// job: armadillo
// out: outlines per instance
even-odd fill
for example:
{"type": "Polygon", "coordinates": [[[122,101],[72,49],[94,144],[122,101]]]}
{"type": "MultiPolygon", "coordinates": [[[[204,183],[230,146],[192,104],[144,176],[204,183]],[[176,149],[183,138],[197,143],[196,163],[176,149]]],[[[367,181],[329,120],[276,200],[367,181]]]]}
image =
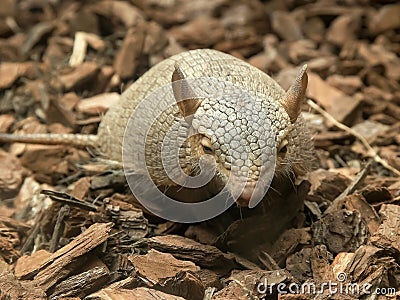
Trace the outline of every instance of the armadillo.
{"type": "MultiPolygon", "coordinates": [[[[160,153],[162,143],[168,129],[180,120],[186,118],[188,124],[196,133],[183,144],[179,159],[182,168],[186,174],[195,174],[201,157],[206,154],[211,155],[216,161],[215,175],[224,183],[230,175],[244,182],[244,187],[236,202],[241,206],[247,206],[258,182],[264,177],[260,158],[274,162],[274,174],[275,178],[303,175],[310,169],[314,160],[313,144],[305,122],[301,115],[301,107],[307,85],[306,65],[301,68],[293,84],[286,92],[268,75],[247,63],[228,54],[208,49],[199,49],[184,52],[170,57],[155,65],[136,81],[122,94],[118,103],[109,109],[100,123],[97,135],[61,134],[30,134],[24,135],[0,134],[0,142],[20,142],[46,144],[63,144],[94,147],[98,153],[112,160],[121,162],[124,134],[132,112],[142,100],[159,88],[172,82],[181,84],[174,84],[172,90],[178,102],[168,111],[168,115],[160,116],[154,123],[147,136],[145,160],[152,178],[156,186],[167,186],[176,184],[163,171],[160,153]],[[241,104],[240,99],[222,98],[217,100],[197,98],[195,89],[183,81],[191,78],[215,78],[231,85],[241,89],[258,100],[262,109],[252,112],[250,107],[246,113],[239,113],[237,109],[241,104]],[[234,161],[240,161],[243,150],[249,152],[247,161],[234,167],[234,161]],[[245,145],[238,145],[236,135],[241,137],[245,145]],[[273,132],[273,138],[264,136],[264,132],[273,132]],[[185,98],[185,101],[178,101],[178,98],[185,98]]],[[[139,117],[145,119],[151,114],[145,111],[139,117]]]]}

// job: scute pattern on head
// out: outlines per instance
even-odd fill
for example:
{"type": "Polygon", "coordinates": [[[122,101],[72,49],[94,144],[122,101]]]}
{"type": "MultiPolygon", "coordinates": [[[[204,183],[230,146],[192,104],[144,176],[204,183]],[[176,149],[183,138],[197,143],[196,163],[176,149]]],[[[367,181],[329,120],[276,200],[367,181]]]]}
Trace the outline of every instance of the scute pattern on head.
{"type": "Polygon", "coordinates": [[[244,181],[249,178],[256,180],[260,177],[262,167],[264,162],[268,161],[271,155],[276,155],[277,145],[290,124],[289,118],[284,118],[281,122],[277,122],[273,119],[271,120],[270,116],[275,116],[275,111],[279,111],[280,107],[278,103],[271,101],[269,106],[263,106],[263,100],[266,96],[259,94],[257,95],[251,94],[244,90],[229,82],[226,82],[226,89],[222,90],[215,90],[215,93],[209,99],[204,99],[194,115],[192,123],[193,129],[197,132],[209,138],[212,144],[219,167],[218,169],[223,175],[233,171],[237,177],[242,177],[244,181]]]}

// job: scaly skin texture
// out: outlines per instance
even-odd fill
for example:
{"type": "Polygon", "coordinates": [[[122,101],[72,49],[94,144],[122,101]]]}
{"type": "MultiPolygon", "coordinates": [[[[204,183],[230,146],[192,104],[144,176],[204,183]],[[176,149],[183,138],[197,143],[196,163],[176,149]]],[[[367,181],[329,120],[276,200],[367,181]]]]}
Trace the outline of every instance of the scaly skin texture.
{"type": "MultiPolygon", "coordinates": [[[[295,122],[291,123],[288,114],[279,102],[285,95],[285,91],[271,78],[260,70],[237,58],[214,50],[200,49],[181,53],[164,60],[152,68],[128,88],[122,95],[119,103],[108,111],[100,125],[98,132],[100,149],[105,156],[114,160],[121,161],[121,153],[123,137],[127,123],[131,113],[142,100],[160,87],[170,83],[175,64],[178,64],[186,79],[204,77],[219,78],[232,83],[243,89],[260,100],[268,115],[257,115],[255,111],[251,113],[257,117],[246,121],[252,122],[268,119],[277,132],[275,144],[279,147],[284,136],[287,141],[287,151],[284,156],[278,155],[276,149],[270,155],[277,155],[276,176],[286,176],[293,172],[297,175],[303,174],[310,168],[313,161],[313,148],[310,136],[302,117],[298,117],[295,122]]],[[[151,175],[157,184],[162,185],[171,184],[163,171],[160,157],[161,145],[166,130],[181,118],[179,110],[176,106],[157,120],[147,136],[146,161],[151,175]]],[[[199,151],[199,139],[187,142],[183,148],[181,166],[189,175],[197,165],[201,151],[199,151]]],[[[210,108],[203,102],[195,114],[195,119],[201,119],[206,113],[209,117],[210,128],[214,114],[216,118],[215,102],[210,108]]],[[[226,134],[225,141],[229,140],[228,133],[228,128],[220,127],[218,131],[219,136],[226,134]]],[[[151,115],[149,106],[149,114],[143,115],[142,118],[147,118],[151,115]]],[[[235,110],[234,99],[231,107],[235,110]]],[[[222,165],[226,160],[219,161],[222,165]]]]}

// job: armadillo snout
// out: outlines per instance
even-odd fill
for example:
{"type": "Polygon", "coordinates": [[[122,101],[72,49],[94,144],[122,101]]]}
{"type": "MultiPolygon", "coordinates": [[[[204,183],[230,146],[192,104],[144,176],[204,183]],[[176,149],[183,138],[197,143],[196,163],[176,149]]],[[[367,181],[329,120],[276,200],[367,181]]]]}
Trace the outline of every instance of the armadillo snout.
{"type": "Polygon", "coordinates": [[[239,206],[253,208],[264,198],[268,191],[275,174],[275,169],[273,166],[274,162],[270,165],[260,167],[260,172],[259,176],[255,176],[254,172],[250,172],[245,176],[238,174],[231,174],[227,187],[239,206]]]}
{"type": "Polygon", "coordinates": [[[235,183],[234,181],[231,190],[232,195],[235,197],[237,205],[241,207],[254,207],[257,203],[263,199],[269,187],[266,187],[258,181],[251,180],[244,183],[235,183]]]}
{"type": "MultiPolygon", "coordinates": [[[[237,202],[238,206],[244,207],[248,207],[249,203],[254,192],[255,191],[256,183],[255,181],[249,181],[245,183],[245,185],[241,191],[239,198],[236,199],[236,204],[237,202]]],[[[235,186],[232,188],[235,189],[235,186]]],[[[235,190],[233,193],[235,194],[235,190]]]]}

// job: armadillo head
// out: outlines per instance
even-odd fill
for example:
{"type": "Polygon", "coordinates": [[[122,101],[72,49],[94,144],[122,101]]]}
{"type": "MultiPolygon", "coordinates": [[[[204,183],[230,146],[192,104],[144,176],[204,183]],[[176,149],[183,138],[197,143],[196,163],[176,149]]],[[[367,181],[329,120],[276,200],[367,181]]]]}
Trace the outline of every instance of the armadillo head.
{"type": "Polygon", "coordinates": [[[189,85],[179,67],[175,66],[172,79],[175,84],[173,88],[180,112],[188,121],[196,135],[191,141],[193,156],[199,159],[209,154],[214,160],[204,160],[205,163],[216,163],[216,176],[223,184],[227,184],[230,192],[235,198],[238,205],[253,207],[261,200],[267,191],[275,174],[275,167],[286,155],[288,143],[286,137],[300,113],[300,106],[304,96],[307,83],[306,67],[302,68],[294,83],[282,99],[271,99],[265,100],[265,95],[251,94],[235,86],[231,83],[221,83],[227,87],[215,89],[210,97],[197,97],[195,88],[189,85]]]}

